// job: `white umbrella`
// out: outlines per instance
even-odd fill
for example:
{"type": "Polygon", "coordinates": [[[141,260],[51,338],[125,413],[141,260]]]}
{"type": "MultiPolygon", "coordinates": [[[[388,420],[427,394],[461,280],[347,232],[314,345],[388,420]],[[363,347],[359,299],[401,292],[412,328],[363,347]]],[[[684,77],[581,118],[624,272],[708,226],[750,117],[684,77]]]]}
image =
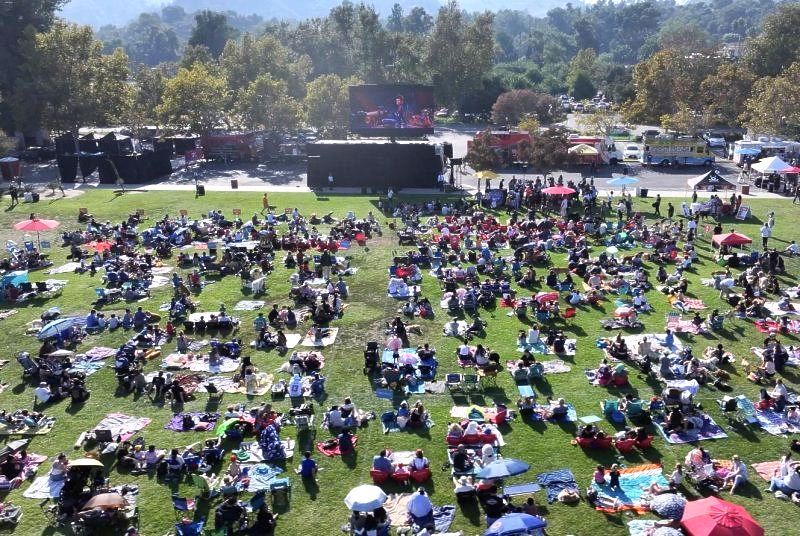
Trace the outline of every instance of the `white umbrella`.
{"type": "Polygon", "coordinates": [[[370,512],[383,505],[387,497],[381,488],[373,485],[361,485],[352,489],[347,495],[344,500],[345,505],[351,510],[362,512],[370,512]]]}
{"type": "Polygon", "coordinates": [[[759,161],[752,165],[751,168],[756,171],[763,174],[774,173],[781,173],[792,167],[784,161],[778,156],[775,156],[766,158],[759,161]]]}

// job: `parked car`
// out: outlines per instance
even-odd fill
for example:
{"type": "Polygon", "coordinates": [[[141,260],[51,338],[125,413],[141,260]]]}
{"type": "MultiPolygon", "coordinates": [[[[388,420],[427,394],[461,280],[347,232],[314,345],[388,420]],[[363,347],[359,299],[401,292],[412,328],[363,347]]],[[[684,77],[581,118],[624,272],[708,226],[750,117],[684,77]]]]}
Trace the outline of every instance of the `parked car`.
{"type": "Polygon", "coordinates": [[[633,144],[629,144],[624,146],[623,152],[623,156],[624,160],[637,160],[639,156],[640,150],[639,145],[633,144]]]}
{"type": "Polygon", "coordinates": [[[709,147],[726,147],[726,140],[723,134],[718,132],[709,131],[704,134],[704,137],[709,147]]]}

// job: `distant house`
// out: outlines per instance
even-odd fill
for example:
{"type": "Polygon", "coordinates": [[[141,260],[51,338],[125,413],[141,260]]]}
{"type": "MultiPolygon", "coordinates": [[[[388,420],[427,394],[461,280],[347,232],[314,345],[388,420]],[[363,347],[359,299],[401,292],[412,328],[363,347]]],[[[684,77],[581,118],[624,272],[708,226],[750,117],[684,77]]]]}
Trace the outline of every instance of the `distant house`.
{"type": "Polygon", "coordinates": [[[726,59],[731,60],[738,60],[745,54],[746,50],[746,44],[743,40],[738,42],[726,43],[722,45],[718,52],[719,56],[726,59]]]}

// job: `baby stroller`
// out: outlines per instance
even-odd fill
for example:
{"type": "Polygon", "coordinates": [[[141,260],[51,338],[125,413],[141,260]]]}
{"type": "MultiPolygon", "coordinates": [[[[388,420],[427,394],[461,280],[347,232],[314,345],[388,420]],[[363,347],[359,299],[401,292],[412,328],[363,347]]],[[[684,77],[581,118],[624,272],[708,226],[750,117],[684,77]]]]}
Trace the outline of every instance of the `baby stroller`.
{"type": "Polygon", "coordinates": [[[364,363],[363,374],[368,375],[374,374],[380,370],[380,359],[378,347],[378,343],[374,341],[370,341],[366,345],[364,353],[364,363]]]}

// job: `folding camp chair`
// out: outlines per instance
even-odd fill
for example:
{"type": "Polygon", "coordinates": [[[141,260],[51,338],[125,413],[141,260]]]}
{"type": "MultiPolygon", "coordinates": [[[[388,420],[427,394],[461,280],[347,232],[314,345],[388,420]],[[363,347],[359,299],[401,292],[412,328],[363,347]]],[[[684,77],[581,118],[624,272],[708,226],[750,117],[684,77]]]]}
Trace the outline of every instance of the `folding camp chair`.
{"type": "Polygon", "coordinates": [[[480,383],[480,378],[475,374],[464,374],[463,377],[463,384],[465,392],[479,392],[483,390],[480,383]]]}
{"type": "Polygon", "coordinates": [[[196,503],[194,499],[187,498],[181,497],[177,494],[173,493],[171,497],[172,502],[174,511],[176,515],[176,519],[180,520],[186,515],[185,513],[195,510],[196,503]]]}
{"type": "Polygon", "coordinates": [[[666,328],[672,331],[676,331],[679,327],[681,319],[680,313],[674,312],[669,312],[666,316],[666,328]]]}
{"type": "Polygon", "coordinates": [[[205,478],[198,474],[192,474],[192,484],[197,490],[196,500],[210,500],[219,496],[221,492],[217,489],[211,489],[205,478]]]}
{"type": "Polygon", "coordinates": [[[175,527],[176,531],[176,536],[201,536],[203,533],[203,529],[205,525],[205,518],[201,518],[200,520],[193,522],[188,523],[180,522],[176,523],[175,527]]]}
{"type": "Polygon", "coordinates": [[[463,375],[458,373],[450,373],[446,375],[445,380],[446,386],[450,392],[464,392],[465,388],[464,386],[463,375]]]}
{"type": "Polygon", "coordinates": [[[567,307],[562,314],[562,317],[565,322],[568,323],[567,321],[575,317],[577,313],[577,309],[574,307],[567,307]]]}
{"type": "Polygon", "coordinates": [[[745,395],[740,395],[736,397],[737,404],[736,419],[740,422],[747,424],[752,424],[757,422],[756,413],[756,409],[752,401],[750,401],[745,395]]]}

